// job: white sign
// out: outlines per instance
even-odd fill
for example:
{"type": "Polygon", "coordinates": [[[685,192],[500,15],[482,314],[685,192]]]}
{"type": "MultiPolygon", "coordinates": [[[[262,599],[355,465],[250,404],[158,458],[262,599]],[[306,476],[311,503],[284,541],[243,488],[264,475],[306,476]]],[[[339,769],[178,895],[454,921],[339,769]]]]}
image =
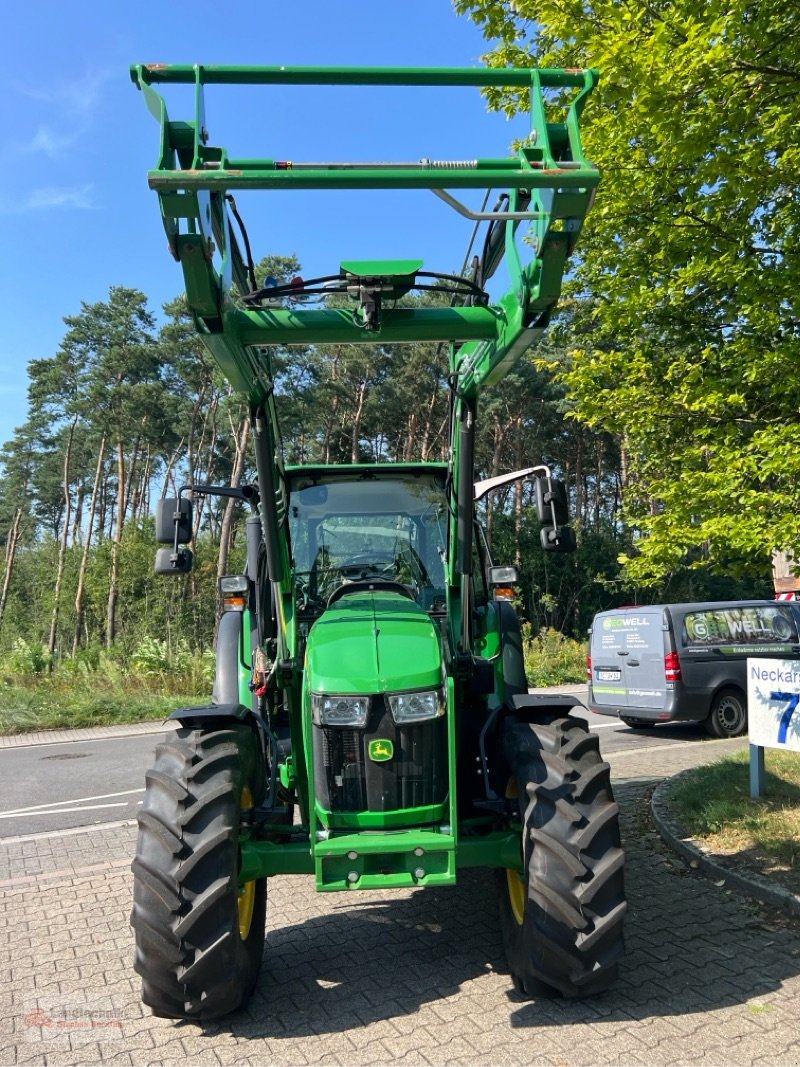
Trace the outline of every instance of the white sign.
{"type": "Polygon", "coordinates": [[[800,751],[800,660],[747,658],[749,740],[751,745],[796,751],[800,751]]]}

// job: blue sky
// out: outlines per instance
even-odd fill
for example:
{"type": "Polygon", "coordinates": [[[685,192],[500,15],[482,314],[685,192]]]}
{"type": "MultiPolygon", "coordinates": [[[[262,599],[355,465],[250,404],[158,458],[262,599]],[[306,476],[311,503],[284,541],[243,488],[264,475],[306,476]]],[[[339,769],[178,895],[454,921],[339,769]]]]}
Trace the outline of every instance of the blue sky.
{"type": "MultiPolygon", "coordinates": [[[[0,217],[5,235],[0,326],[0,443],[25,419],[27,361],[54,355],[64,331],[63,316],[79,313],[81,303],[106,299],[110,285],[136,286],[148,295],[153,313],[181,290],[181,272],[167,253],[155,194],[147,189],[146,173],[156,158],[158,128],[128,76],[133,62],[265,64],[477,66],[488,45],[472,22],[454,15],[450,0],[370,0],[240,3],[203,0],[140,0],[135,4],[94,0],[28,0],[7,10],[4,17],[5,54],[0,73],[0,217]]],[[[477,89],[295,89],[211,87],[207,91],[209,139],[237,156],[257,155],[303,160],[458,158],[503,155],[525,128],[488,113],[477,89]]],[[[472,226],[427,191],[390,194],[285,192],[236,194],[256,255],[297,253],[307,276],[335,272],[342,258],[423,257],[426,269],[459,270],[472,226]]],[[[189,95],[179,87],[167,100],[171,118],[191,118],[189,95]]]]}

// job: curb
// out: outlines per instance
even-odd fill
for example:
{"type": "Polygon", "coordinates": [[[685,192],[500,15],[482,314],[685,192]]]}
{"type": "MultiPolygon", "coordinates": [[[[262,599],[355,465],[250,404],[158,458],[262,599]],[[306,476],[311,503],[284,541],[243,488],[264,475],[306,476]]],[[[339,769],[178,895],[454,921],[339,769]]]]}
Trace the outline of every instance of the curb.
{"type": "Polygon", "coordinates": [[[92,727],[86,727],[31,731],[16,734],[0,735],[0,750],[43,745],[99,740],[120,737],[165,733],[175,728],[167,719],[159,721],[92,727]]]}
{"type": "Polygon", "coordinates": [[[659,783],[654,790],[651,800],[651,811],[654,822],[661,837],[672,849],[690,863],[693,869],[698,869],[708,876],[724,880],[744,894],[800,918],[800,896],[770,882],[768,878],[755,872],[741,873],[741,869],[734,869],[732,860],[717,854],[707,852],[696,840],[686,835],[685,830],[671,818],[667,810],[669,790],[672,784],[693,773],[697,768],[691,768],[659,783]]]}

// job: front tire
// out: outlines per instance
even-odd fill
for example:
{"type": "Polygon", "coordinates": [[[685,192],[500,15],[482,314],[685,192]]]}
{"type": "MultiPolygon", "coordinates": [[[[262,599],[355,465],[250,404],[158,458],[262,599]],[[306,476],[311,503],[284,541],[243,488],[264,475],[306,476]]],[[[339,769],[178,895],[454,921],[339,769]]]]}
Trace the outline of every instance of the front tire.
{"type": "Polygon", "coordinates": [[[609,766],[601,760],[597,738],[590,734],[583,719],[553,717],[549,723],[526,723],[507,718],[503,730],[503,746],[513,777],[523,824],[524,876],[513,870],[499,872],[501,925],[508,964],[516,990],[526,996],[562,994],[571,997],[583,997],[604,991],[613,983],[624,947],[622,928],[626,908],[623,872],[624,856],[620,843],[618,808],[612,797],[609,766]]]}
{"type": "Polygon", "coordinates": [[[263,799],[263,759],[257,737],[249,725],[238,723],[210,729],[182,729],[156,749],[156,763],[146,776],[146,796],[140,815],[136,856],[133,862],[134,900],[131,921],[136,937],[135,968],[142,978],[142,999],[158,1017],[201,1020],[218,1017],[239,1008],[251,993],[257,979],[265,937],[266,879],[249,882],[240,890],[238,882],[240,829],[243,812],[263,799]]]}
{"type": "Polygon", "coordinates": [[[712,737],[721,738],[732,738],[740,736],[747,731],[747,708],[745,696],[737,689],[729,688],[721,691],[715,696],[708,716],[704,723],[705,729],[712,737]]]}

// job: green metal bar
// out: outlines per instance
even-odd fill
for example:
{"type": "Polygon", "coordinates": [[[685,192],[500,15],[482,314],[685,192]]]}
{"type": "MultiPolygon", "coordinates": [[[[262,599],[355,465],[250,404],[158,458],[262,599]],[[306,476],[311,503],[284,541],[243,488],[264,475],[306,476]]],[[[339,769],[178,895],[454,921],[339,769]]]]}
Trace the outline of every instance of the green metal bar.
{"type": "Polygon", "coordinates": [[[381,328],[376,331],[366,331],[354,321],[352,311],[345,309],[296,310],[284,309],[231,310],[225,314],[224,328],[243,345],[363,343],[458,340],[494,340],[503,325],[503,317],[497,310],[485,307],[398,309],[387,308],[383,310],[381,328]]]}
{"type": "Polygon", "coordinates": [[[248,840],[241,843],[241,862],[239,879],[241,883],[264,877],[282,874],[314,874],[314,862],[308,841],[280,843],[248,840]]]}
{"type": "Polygon", "coordinates": [[[508,831],[498,831],[482,836],[466,836],[462,834],[459,838],[456,860],[458,868],[473,867],[486,867],[507,868],[522,871],[522,842],[521,833],[519,829],[508,831]]]}
{"type": "Polygon", "coordinates": [[[455,845],[455,840],[451,835],[443,834],[433,830],[414,829],[397,831],[385,834],[375,833],[367,835],[356,832],[349,834],[337,835],[316,844],[315,852],[324,857],[347,856],[354,852],[358,855],[387,855],[418,851],[452,851],[455,845]]]}
{"type": "Polygon", "coordinates": [[[578,189],[594,188],[600,180],[596,169],[551,168],[481,169],[477,167],[450,169],[422,167],[418,170],[371,167],[366,164],[353,169],[309,169],[293,168],[289,170],[221,168],[217,170],[153,170],[148,173],[148,187],[160,192],[194,189],[209,190],[276,189],[300,190],[337,189],[446,189],[510,187],[515,188],[578,189]]]}
{"type": "MultiPolygon", "coordinates": [[[[435,86],[513,87],[531,85],[531,68],[454,68],[289,66],[263,66],[160,64],[141,64],[130,67],[132,80],[140,84],[177,83],[262,85],[275,84],[303,85],[435,86]]],[[[585,83],[584,70],[544,68],[537,70],[541,85],[546,88],[582,88],[585,83]]]]}
{"type": "MultiPolygon", "coordinates": [[[[457,850],[454,837],[424,830],[367,835],[356,833],[334,837],[316,846],[316,853],[324,859],[346,858],[355,854],[349,865],[357,870],[362,864],[358,861],[368,857],[413,856],[409,863],[424,868],[427,854],[436,855],[454,851],[457,868],[482,867],[522,869],[521,834],[519,829],[496,831],[485,835],[459,836],[457,850]]],[[[314,873],[315,865],[309,841],[278,843],[264,841],[246,840],[241,843],[240,883],[277,875],[314,873]]]]}

